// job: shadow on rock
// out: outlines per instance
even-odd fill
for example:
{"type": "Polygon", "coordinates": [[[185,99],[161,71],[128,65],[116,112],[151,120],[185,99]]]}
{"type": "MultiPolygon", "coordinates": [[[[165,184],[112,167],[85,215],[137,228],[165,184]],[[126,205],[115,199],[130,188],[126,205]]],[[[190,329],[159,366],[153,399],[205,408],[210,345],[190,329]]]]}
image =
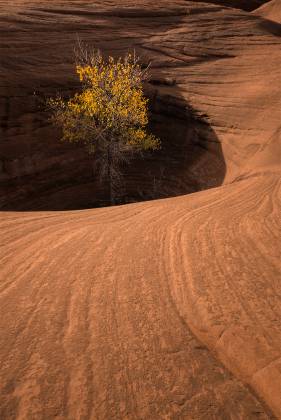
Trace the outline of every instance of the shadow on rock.
{"type": "MultiPolygon", "coordinates": [[[[53,47],[58,45],[57,32],[54,44],[50,43],[50,36],[40,32],[40,37],[43,48],[37,50],[34,45],[36,34],[31,31],[27,35],[28,54],[36,76],[26,80],[26,87],[20,89],[21,97],[16,96],[19,80],[10,79],[2,109],[2,125],[3,141],[0,147],[0,209],[14,211],[61,210],[83,209],[108,205],[107,188],[99,181],[99,177],[93,169],[93,162],[83,148],[59,142],[59,133],[47,122],[46,113],[39,109],[32,91],[39,86],[43,95],[52,96],[58,91],[69,90],[73,92],[77,87],[77,82],[72,75],[73,63],[59,73],[59,65],[71,55],[69,42],[60,50],[62,55],[57,63],[52,61],[53,47]],[[38,72],[38,56],[43,52],[50,62],[48,74],[38,72]]],[[[162,148],[160,152],[150,153],[140,158],[135,158],[130,166],[124,167],[123,183],[116,195],[116,204],[168,197],[191,193],[200,190],[221,185],[225,174],[225,165],[220,143],[207,118],[191,107],[182,96],[177,85],[168,86],[160,80],[155,79],[147,88],[151,106],[150,130],[162,140],[162,148]]],[[[141,44],[142,37],[149,32],[150,36],[163,32],[178,25],[186,13],[186,7],[173,5],[164,11],[126,10],[103,11],[104,20],[101,26],[91,33],[91,39],[87,31],[85,41],[100,48],[106,53],[122,55],[131,48],[141,44]],[[113,40],[108,40],[108,28],[114,28],[119,35],[113,40]],[[155,18],[158,22],[158,26],[154,24],[155,18]],[[139,31],[138,39],[134,34],[139,31]]],[[[76,26],[72,23],[65,27],[62,21],[62,34],[69,33],[70,39],[77,30],[81,31],[88,22],[81,19],[76,26]]],[[[11,47],[6,58],[8,63],[22,63],[11,47]]],[[[23,61],[21,71],[25,74],[25,66],[23,61]]],[[[9,37],[6,44],[10,44],[9,37]]]]}
{"type": "Polygon", "coordinates": [[[186,194],[221,185],[225,175],[225,163],[220,143],[206,116],[195,110],[181,97],[177,87],[165,88],[165,94],[161,90],[161,81],[157,87],[150,86],[148,90],[151,105],[150,130],[161,139],[161,151],[137,160],[128,170],[126,190],[128,194],[128,198],[132,197],[136,201],[176,196],[186,194]]]}
{"type": "MultiPolygon", "coordinates": [[[[150,101],[150,130],[161,139],[161,151],[147,153],[133,159],[129,165],[122,168],[123,178],[120,188],[116,192],[116,204],[122,204],[182,195],[221,185],[225,175],[225,164],[220,143],[206,116],[195,110],[180,96],[180,92],[177,86],[164,87],[164,93],[160,81],[155,80],[145,88],[150,101]]],[[[87,155],[82,148],[71,145],[70,150],[69,161],[64,158],[64,162],[54,162],[53,166],[46,171],[14,178],[7,187],[16,192],[9,203],[2,203],[2,210],[17,211],[56,210],[71,210],[105,206],[109,205],[106,180],[102,182],[94,169],[94,158],[87,155]]]]}

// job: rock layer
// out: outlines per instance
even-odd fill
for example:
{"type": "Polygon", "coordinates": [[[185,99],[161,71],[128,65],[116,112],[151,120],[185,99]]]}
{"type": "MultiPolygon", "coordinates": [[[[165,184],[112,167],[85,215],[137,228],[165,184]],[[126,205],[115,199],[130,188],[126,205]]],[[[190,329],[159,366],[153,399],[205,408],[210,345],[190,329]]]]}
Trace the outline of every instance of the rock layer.
{"type": "MultiPolygon", "coordinates": [[[[32,203],[31,192],[41,195],[33,206],[38,208],[68,200],[70,206],[77,191],[87,196],[85,171],[89,171],[90,164],[82,152],[57,144],[57,136],[47,124],[44,115],[36,111],[33,91],[52,92],[60,88],[74,89],[76,82],[72,75],[71,50],[77,32],[84,39],[118,55],[134,45],[146,60],[152,60],[153,80],[146,88],[151,98],[154,129],[162,134],[167,154],[176,146],[175,164],[160,186],[168,194],[182,182],[185,188],[205,190],[178,197],[110,208],[77,211],[1,212],[1,223],[0,342],[0,417],[4,419],[96,418],[247,419],[281,418],[280,381],[281,315],[280,262],[280,73],[281,65],[279,28],[268,20],[239,10],[201,2],[175,1],[159,6],[143,1],[134,6],[125,3],[57,2],[22,2],[13,2],[8,11],[1,1],[1,69],[2,123],[1,153],[3,164],[2,180],[6,195],[2,195],[3,204],[23,199],[32,203]],[[71,176],[80,177],[82,181],[65,188],[71,176]],[[175,80],[172,86],[164,80],[175,80]],[[188,152],[180,159],[185,147],[188,152]]],[[[133,184],[142,179],[136,170],[132,175],[133,184]]],[[[168,159],[164,155],[160,157],[167,167],[168,159]]]]}

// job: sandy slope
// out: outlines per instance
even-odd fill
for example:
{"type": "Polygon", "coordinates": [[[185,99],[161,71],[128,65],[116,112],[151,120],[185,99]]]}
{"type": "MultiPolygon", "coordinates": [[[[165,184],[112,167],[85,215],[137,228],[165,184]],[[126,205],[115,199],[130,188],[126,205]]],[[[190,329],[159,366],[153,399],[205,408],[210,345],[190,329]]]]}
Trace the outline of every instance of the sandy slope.
{"type": "MultiPolygon", "coordinates": [[[[119,34],[125,18],[130,43],[141,39],[141,48],[154,57],[156,71],[177,79],[177,86],[157,86],[158,98],[174,102],[185,101],[200,113],[206,115],[212,134],[203,145],[208,151],[188,168],[202,177],[217,157],[220,143],[225,163],[224,185],[180,197],[110,208],[64,212],[1,212],[1,218],[0,349],[0,419],[41,419],[256,419],[281,418],[281,378],[280,187],[280,68],[280,39],[267,21],[244,12],[193,2],[173,2],[172,6],[155,7],[158,18],[139,18],[149,6],[149,2],[140,4],[131,17],[114,18],[110,12],[113,2],[108,2],[108,11],[102,10],[103,28],[113,21],[119,34]],[[156,20],[159,25],[157,32],[150,32],[156,20]],[[167,11],[181,18],[167,18],[167,11]],[[180,14],[187,5],[189,13],[180,14]]],[[[29,50],[31,41],[27,29],[25,44],[19,42],[16,30],[4,38],[7,46],[10,38],[13,51],[24,50],[17,63],[23,71],[25,53],[28,65],[42,82],[46,82],[39,50],[29,50]]],[[[8,25],[23,25],[22,19],[34,19],[38,32],[46,15],[29,2],[14,2],[15,19],[8,25]]],[[[19,73],[12,66],[14,56],[11,50],[4,59],[12,68],[5,90],[13,92],[19,87],[19,73]]],[[[78,17],[70,12],[60,16],[62,29],[67,29],[78,17]]],[[[85,26],[95,16],[84,14],[90,3],[80,1],[80,18],[85,26]]],[[[11,123],[6,140],[19,145],[19,134],[11,123]]],[[[62,68],[60,78],[70,81],[62,68]]],[[[49,17],[58,21],[59,11],[49,17]]],[[[48,10],[58,7],[48,2],[48,10]]]]}

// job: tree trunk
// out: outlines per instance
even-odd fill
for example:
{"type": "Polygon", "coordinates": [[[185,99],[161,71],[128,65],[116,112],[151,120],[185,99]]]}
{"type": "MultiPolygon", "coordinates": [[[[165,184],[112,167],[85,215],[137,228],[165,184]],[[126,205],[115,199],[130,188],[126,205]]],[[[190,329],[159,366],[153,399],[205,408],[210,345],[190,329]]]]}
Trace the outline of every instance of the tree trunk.
{"type": "Polygon", "coordinates": [[[107,171],[109,190],[109,198],[111,206],[113,203],[113,197],[112,178],[112,155],[111,144],[109,141],[107,148],[107,171]]]}

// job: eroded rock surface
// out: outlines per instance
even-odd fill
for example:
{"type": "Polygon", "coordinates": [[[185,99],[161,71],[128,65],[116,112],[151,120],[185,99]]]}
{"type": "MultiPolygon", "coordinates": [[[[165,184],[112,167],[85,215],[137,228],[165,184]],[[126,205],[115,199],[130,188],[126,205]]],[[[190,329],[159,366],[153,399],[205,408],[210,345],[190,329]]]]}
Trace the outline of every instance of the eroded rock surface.
{"type": "Polygon", "coordinates": [[[52,4],[41,2],[28,3],[16,2],[8,9],[2,2],[1,49],[1,143],[0,147],[1,167],[1,207],[8,209],[58,209],[92,207],[101,187],[93,178],[92,165],[84,150],[58,143],[59,135],[49,124],[42,99],[59,91],[72,90],[78,84],[74,74],[73,51],[77,37],[109,53],[122,54],[135,47],[145,61],[152,61],[154,79],[170,78],[176,85],[155,84],[147,88],[151,97],[153,128],[163,139],[163,152],[152,159],[133,165],[135,172],[128,175],[126,188],[128,196],[137,194],[137,199],[168,196],[192,192],[218,185],[233,178],[240,168],[258,149],[264,138],[268,138],[279,123],[279,98],[276,88],[280,75],[279,37],[263,26],[263,20],[235,9],[225,9],[221,6],[197,2],[171,2],[161,6],[151,5],[148,0],[134,7],[128,3],[116,4],[112,2],[99,5],[81,1],[73,3],[58,2],[52,4]]]}
{"type": "MultiPolygon", "coordinates": [[[[110,208],[77,211],[1,212],[0,351],[0,419],[98,418],[161,419],[265,419],[281,417],[280,372],[281,327],[280,248],[280,133],[281,65],[279,28],[276,23],[243,11],[209,3],[174,1],[159,6],[145,0],[133,6],[130,2],[66,2],[18,1],[9,7],[1,1],[1,112],[2,206],[40,208],[53,208],[64,202],[65,208],[73,206],[73,199],[85,205],[91,187],[91,165],[83,151],[57,143],[58,135],[48,124],[44,113],[39,112],[33,92],[51,93],[59,89],[72,89],[76,86],[71,55],[77,32],[82,39],[118,55],[133,47],[147,60],[152,60],[153,82],[146,88],[151,98],[153,128],[162,135],[168,157],[174,161],[162,178],[160,188],[164,194],[198,191],[190,195],[110,208]]],[[[136,171],[131,173],[132,185],[149,186],[149,179],[136,171]]],[[[168,167],[167,154],[159,157],[163,167],[168,167]]]]}

